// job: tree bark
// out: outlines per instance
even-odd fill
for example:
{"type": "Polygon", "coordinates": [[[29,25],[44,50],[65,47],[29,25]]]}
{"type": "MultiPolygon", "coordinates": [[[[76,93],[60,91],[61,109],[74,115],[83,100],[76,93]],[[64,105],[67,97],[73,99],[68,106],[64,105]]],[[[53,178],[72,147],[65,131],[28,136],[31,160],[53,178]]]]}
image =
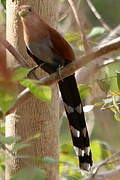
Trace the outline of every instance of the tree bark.
{"type": "MultiPolygon", "coordinates": [[[[23,104],[16,108],[14,112],[10,114],[6,117],[6,136],[21,136],[22,141],[26,139],[30,136],[37,134],[35,133],[40,133],[40,137],[32,142],[31,143],[31,147],[26,148],[16,154],[29,155],[33,157],[51,157],[58,160],[58,142],[59,124],[58,120],[59,120],[58,112],[59,110],[58,93],[57,86],[52,86],[53,93],[52,100],[51,104],[44,103],[32,96],[23,104]]],[[[31,59],[29,59],[26,53],[26,49],[23,40],[22,28],[20,20],[17,14],[17,8],[22,4],[31,4],[42,17],[52,25],[56,21],[57,13],[57,4],[56,0],[46,0],[42,1],[36,0],[19,0],[12,2],[12,0],[7,0],[7,38],[10,43],[23,55],[31,66],[34,64],[31,59]]],[[[24,167],[29,164],[34,166],[36,165],[46,170],[46,173],[49,180],[58,180],[58,164],[52,164],[49,165],[45,164],[39,164],[34,161],[30,159],[15,159],[11,157],[11,159],[8,159],[6,163],[6,168],[5,179],[10,180],[13,174],[24,167]]],[[[12,68],[16,65],[16,60],[9,53],[7,56],[8,65],[12,68]]],[[[37,73],[38,77],[41,77],[45,75],[45,73],[39,70],[37,73]]],[[[18,90],[19,92],[22,88],[18,85],[18,90]]]]}

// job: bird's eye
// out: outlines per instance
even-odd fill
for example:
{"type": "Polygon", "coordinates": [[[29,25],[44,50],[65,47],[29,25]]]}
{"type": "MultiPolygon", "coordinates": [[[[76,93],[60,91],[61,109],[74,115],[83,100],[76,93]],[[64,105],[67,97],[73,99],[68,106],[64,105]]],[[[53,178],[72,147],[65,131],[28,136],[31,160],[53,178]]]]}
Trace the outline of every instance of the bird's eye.
{"type": "Polygon", "coordinates": [[[30,13],[32,10],[31,8],[28,9],[30,13]]]}

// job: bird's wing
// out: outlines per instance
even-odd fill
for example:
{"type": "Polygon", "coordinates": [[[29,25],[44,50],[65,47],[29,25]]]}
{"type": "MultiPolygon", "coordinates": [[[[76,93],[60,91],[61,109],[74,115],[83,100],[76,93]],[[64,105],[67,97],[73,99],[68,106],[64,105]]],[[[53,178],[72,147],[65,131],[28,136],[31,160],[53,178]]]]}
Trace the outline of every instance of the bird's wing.
{"type": "Polygon", "coordinates": [[[52,43],[52,47],[51,47],[54,52],[60,56],[61,56],[65,59],[72,61],[76,60],[75,59],[75,56],[73,51],[71,47],[68,43],[55,29],[51,28],[49,28],[48,32],[49,30],[49,33],[50,39],[52,43]]]}

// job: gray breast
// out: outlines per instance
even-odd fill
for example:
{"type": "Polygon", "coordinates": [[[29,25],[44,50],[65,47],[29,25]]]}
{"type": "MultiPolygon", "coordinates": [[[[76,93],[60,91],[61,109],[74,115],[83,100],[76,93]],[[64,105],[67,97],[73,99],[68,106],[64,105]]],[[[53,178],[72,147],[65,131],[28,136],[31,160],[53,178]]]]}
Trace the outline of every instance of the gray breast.
{"type": "Polygon", "coordinates": [[[27,45],[28,48],[31,53],[36,57],[42,61],[46,63],[50,64],[55,67],[57,68],[60,66],[58,65],[63,66],[65,65],[65,59],[60,56],[54,52],[53,53],[53,49],[54,49],[50,39],[49,38],[45,38],[47,39],[38,40],[37,44],[36,42],[33,42],[27,45]]]}
{"type": "Polygon", "coordinates": [[[50,64],[54,64],[54,53],[52,51],[51,46],[52,46],[49,39],[42,39],[44,40],[39,40],[37,43],[35,42],[28,44],[27,46],[31,53],[38,58],[43,61],[50,64]]]}

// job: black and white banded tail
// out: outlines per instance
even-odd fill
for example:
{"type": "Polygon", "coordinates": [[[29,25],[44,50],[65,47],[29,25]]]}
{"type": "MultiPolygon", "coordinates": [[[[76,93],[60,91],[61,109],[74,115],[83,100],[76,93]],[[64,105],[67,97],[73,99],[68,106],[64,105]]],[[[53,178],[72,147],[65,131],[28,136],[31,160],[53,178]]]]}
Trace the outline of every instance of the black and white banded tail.
{"type": "Polygon", "coordinates": [[[83,108],[79,93],[77,86],[76,80],[74,75],[72,75],[68,77],[59,82],[59,87],[62,97],[64,104],[64,105],[69,122],[70,129],[73,143],[76,153],[79,159],[80,168],[88,171],[92,165],[92,157],[90,148],[89,137],[87,129],[84,115],[83,108]]]}
{"type": "MultiPolygon", "coordinates": [[[[74,75],[72,75],[58,82],[60,91],[61,93],[64,104],[64,105],[69,122],[70,129],[73,143],[76,152],[79,159],[80,168],[86,170],[90,170],[90,168],[92,165],[92,157],[90,148],[89,137],[86,125],[85,120],[83,109],[80,97],[77,86],[76,80],[74,75]]],[[[35,62],[39,65],[44,64],[40,67],[48,73],[50,74],[56,71],[57,67],[50,64],[44,63],[44,61],[42,61],[35,56],[27,49],[28,54],[33,58],[35,62]]],[[[66,64],[68,63],[67,59],[66,61],[65,60],[66,64]]]]}

